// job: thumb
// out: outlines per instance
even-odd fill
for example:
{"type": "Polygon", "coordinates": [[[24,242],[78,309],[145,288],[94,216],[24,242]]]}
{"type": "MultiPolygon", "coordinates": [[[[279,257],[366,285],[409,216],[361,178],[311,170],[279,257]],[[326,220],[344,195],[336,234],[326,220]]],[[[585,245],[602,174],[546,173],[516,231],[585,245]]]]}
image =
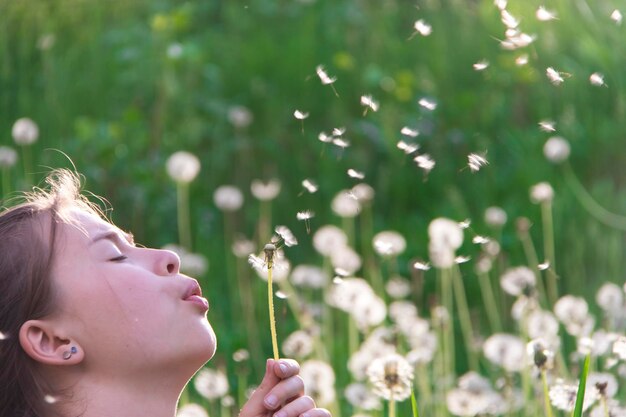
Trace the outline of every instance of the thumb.
{"type": "Polygon", "coordinates": [[[266,363],[266,368],[264,377],[257,389],[253,393],[247,403],[247,406],[255,410],[264,411],[268,408],[264,402],[265,397],[267,396],[273,387],[281,381],[274,370],[274,366],[276,362],[274,359],[268,359],[266,363]]]}

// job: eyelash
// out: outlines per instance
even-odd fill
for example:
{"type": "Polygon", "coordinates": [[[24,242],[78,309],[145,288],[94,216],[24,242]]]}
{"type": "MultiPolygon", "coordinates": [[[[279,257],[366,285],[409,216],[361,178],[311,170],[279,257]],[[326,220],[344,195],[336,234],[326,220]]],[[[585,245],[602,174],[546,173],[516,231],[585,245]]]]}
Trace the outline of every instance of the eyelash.
{"type": "Polygon", "coordinates": [[[117,262],[123,261],[123,260],[127,259],[127,256],[123,255],[110,259],[110,261],[117,262]]]}

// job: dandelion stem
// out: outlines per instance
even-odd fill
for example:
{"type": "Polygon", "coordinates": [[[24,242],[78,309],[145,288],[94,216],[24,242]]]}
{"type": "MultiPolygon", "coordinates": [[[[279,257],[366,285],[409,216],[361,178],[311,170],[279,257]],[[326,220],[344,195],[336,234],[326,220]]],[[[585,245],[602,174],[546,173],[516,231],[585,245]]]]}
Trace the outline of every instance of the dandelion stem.
{"type": "Polygon", "coordinates": [[[544,399],[545,411],[547,417],[553,417],[553,414],[549,396],[548,384],[547,381],[546,371],[544,368],[541,372],[544,395],[544,399]]]}
{"type": "MultiPolygon", "coordinates": [[[[443,334],[444,343],[445,361],[446,365],[445,374],[442,376],[446,382],[455,374],[454,334],[453,315],[453,295],[451,278],[451,272],[450,268],[441,269],[442,302],[448,316],[444,325],[443,334]]],[[[448,388],[447,383],[444,388],[448,388]]]]}
{"type": "Polygon", "coordinates": [[[547,271],[547,286],[548,298],[550,305],[554,305],[558,299],[557,278],[555,267],[555,259],[554,236],[552,210],[551,202],[548,201],[541,204],[543,229],[544,251],[546,260],[549,264],[549,267],[547,271]]]}
{"type": "Polygon", "coordinates": [[[416,377],[418,384],[418,388],[420,396],[420,400],[422,407],[426,407],[430,406],[432,401],[431,396],[431,389],[429,380],[426,374],[427,371],[423,365],[419,365],[416,371],[416,377]]]}
{"type": "Polygon", "coordinates": [[[536,251],[531,238],[527,230],[519,230],[519,237],[522,243],[523,249],[528,263],[531,267],[535,274],[537,284],[537,288],[540,301],[543,305],[547,305],[547,296],[546,292],[538,266],[539,262],[536,251]]]}
{"type": "Polygon", "coordinates": [[[501,332],[502,326],[499,315],[495,296],[493,291],[489,274],[485,272],[479,272],[478,275],[480,288],[481,288],[482,299],[485,304],[486,311],[492,332],[496,333],[501,332]]]}
{"type": "Polygon", "coordinates": [[[273,293],[272,278],[272,274],[273,266],[271,260],[268,264],[268,302],[269,306],[270,328],[274,359],[277,360],[279,359],[278,346],[277,340],[275,318],[274,314],[273,293]]]}
{"type": "Polygon", "coordinates": [[[185,249],[190,250],[192,249],[191,244],[191,237],[189,221],[189,208],[188,183],[177,182],[177,214],[179,238],[179,242],[185,249]]]}
{"type": "Polygon", "coordinates": [[[608,406],[605,395],[602,395],[601,398],[601,403],[603,408],[604,416],[605,417],[610,417],[609,409],[608,406]]]}
{"type": "Polygon", "coordinates": [[[388,415],[388,417],[395,417],[396,413],[395,406],[395,401],[393,398],[389,400],[388,415]]]}
{"type": "Polygon", "coordinates": [[[478,371],[478,359],[474,348],[473,337],[473,331],[469,309],[467,303],[467,299],[461,275],[457,265],[456,266],[452,277],[455,290],[454,290],[461,327],[465,339],[466,349],[468,356],[469,365],[471,370],[478,371]]]}
{"type": "Polygon", "coordinates": [[[357,349],[359,345],[359,337],[358,330],[354,320],[350,313],[347,317],[348,321],[349,345],[349,355],[351,356],[357,349]]]}

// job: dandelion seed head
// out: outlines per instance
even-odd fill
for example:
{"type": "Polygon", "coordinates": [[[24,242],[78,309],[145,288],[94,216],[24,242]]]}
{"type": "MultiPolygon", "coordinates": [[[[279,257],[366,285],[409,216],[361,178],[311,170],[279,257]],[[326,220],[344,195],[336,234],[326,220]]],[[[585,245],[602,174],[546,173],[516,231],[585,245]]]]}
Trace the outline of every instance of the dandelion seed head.
{"type": "Polygon", "coordinates": [[[12,136],[16,144],[21,146],[30,145],[36,142],[39,136],[39,129],[36,123],[32,119],[28,118],[20,118],[13,123],[12,130],[12,136]]]}
{"type": "Polygon", "coordinates": [[[334,252],[341,248],[346,246],[348,242],[347,236],[343,230],[333,225],[324,225],[315,232],[312,240],[314,249],[322,255],[329,257],[334,252]]]}
{"type": "Polygon", "coordinates": [[[375,101],[371,95],[362,95],[360,99],[360,104],[365,107],[372,110],[373,112],[377,112],[379,108],[379,104],[376,100],[375,101]]]}
{"type": "Polygon", "coordinates": [[[16,151],[12,148],[7,146],[0,146],[0,168],[9,168],[15,165],[17,161],[18,156],[16,151]]]}
{"type": "Polygon", "coordinates": [[[372,384],[374,393],[387,400],[401,401],[409,397],[411,393],[411,386],[413,378],[413,368],[405,358],[397,354],[392,354],[382,357],[380,357],[371,362],[367,369],[367,373],[369,380],[372,384]]]}
{"type": "Polygon", "coordinates": [[[385,286],[385,290],[389,296],[395,299],[406,298],[411,292],[411,287],[410,282],[406,279],[400,276],[394,276],[386,282],[385,286]]]}
{"type": "Polygon", "coordinates": [[[326,362],[318,360],[307,360],[301,364],[300,375],[304,382],[305,388],[305,394],[316,399],[316,402],[322,407],[331,403],[335,400],[335,374],[333,368],[326,362]]]}
{"type": "Polygon", "coordinates": [[[613,343],[612,349],[612,353],[616,355],[620,360],[625,361],[626,361],[626,336],[621,335],[613,343]]]}
{"type": "Polygon", "coordinates": [[[486,60],[481,60],[473,64],[473,69],[477,71],[483,71],[489,67],[489,62],[486,60]]]}
{"type": "Polygon", "coordinates": [[[412,143],[408,143],[402,140],[399,140],[397,144],[397,148],[401,150],[406,154],[408,155],[415,152],[419,150],[419,145],[412,143]]]}
{"type": "Polygon", "coordinates": [[[426,173],[428,173],[434,168],[436,163],[431,157],[429,154],[420,154],[422,155],[417,155],[414,159],[414,160],[417,164],[419,168],[423,169],[426,173]]]}
{"type": "Polygon", "coordinates": [[[569,143],[565,138],[558,136],[553,136],[546,141],[543,148],[544,155],[548,161],[557,164],[561,163],[568,159],[570,152],[570,147],[569,143]]]}
{"type": "MultiPolygon", "coordinates": [[[[554,341],[558,340],[559,323],[554,315],[549,311],[538,309],[532,311],[527,315],[526,324],[526,331],[531,339],[541,339],[547,341],[554,341]]],[[[558,345],[553,347],[558,347],[558,345]]]]}
{"type": "Polygon", "coordinates": [[[234,106],[229,108],[227,117],[230,123],[236,128],[246,128],[252,123],[253,119],[253,115],[251,111],[247,108],[243,106],[234,106]]]}
{"type": "Polygon", "coordinates": [[[231,212],[239,210],[242,206],[244,201],[244,196],[240,189],[235,186],[231,185],[222,185],[215,190],[213,194],[213,200],[217,208],[225,212],[231,212]]]}
{"type": "Polygon", "coordinates": [[[527,357],[531,363],[540,370],[551,370],[554,366],[554,362],[555,352],[553,347],[545,340],[541,338],[535,338],[526,344],[527,357]]]}
{"type": "Polygon", "coordinates": [[[379,398],[372,393],[364,383],[351,383],[345,388],[344,393],[345,397],[352,406],[365,410],[377,410],[381,408],[381,404],[379,398]]]}
{"type": "Polygon", "coordinates": [[[413,129],[409,127],[406,126],[402,128],[400,132],[402,135],[407,136],[413,138],[418,136],[419,135],[419,131],[417,129],[413,129]]]}
{"type": "Polygon", "coordinates": [[[193,381],[196,391],[205,398],[209,400],[214,400],[227,395],[229,387],[227,378],[224,373],[219,370],[204,367],[196,374],[193,381]]]}
{"type": "Polygon", "coordinates": [[[600,397],[609,398],[613,398],[617,393],[619,386],[617,379],[613,374],[605,372],[589,372],[586,383],[586,390],[595,391],[598,398],[600,397]]]}
{"type": "Polygon", "coordinates": [[[313,339],[309,333],[303,330],[297,330],[286,337],[282,344],[282,352],[288,357],[293,357],[297,359],[302,359],[308,356],[312,353],[314,343],[313,339]]]}
{"type": "Polygon", "coordinates": [[[491,227],[495,228],[499,228],[505,225],[508,217],[505,210],[500,207],[495,206],[491,206],[486,209],[484,215],[484,219],[486,224],[491,227]]]}
{"type": "Polygon", "coordinates": [[[277,197],[281,190],[281,182],[276,179],[272,179],[266,182],[256,179],[251,182],[251,192],[254,197],[261,201],[271,201],[277,197]]]}
{"type": "Polygon", "coordinates": [[[437,107],[437,103],[435,100],[427,98],[423,98],[419,99],[418,104],[423,108],[429,111],[434,111],[437,107]]]}
{"type": "Polygon", "coordinates": [[[313,180],[309,179],[306,179],[302,181],[302,185],[308,192],[312,194],[318,191],[318,185],[313,180]]]}
{"type": "Polygon", "coordinates": [[[406,248],[406,240],[400,233],[390,230],[382,231],[376,234],[373,238],[373,246],[375,251],[381,256],[395,257],[403,253],[406,248]]]}
{"type": "Polygon", "coordinates": [[[592,316],[589,315],[589,308],[587,302],[584,298],[570,295],[563,295],[554,305],[553,310],[559,321],[564,325],[566,330],[570,335],[580,337],[586,336],[590,334],[593,328],[595,322],[592,316]]]}
{"type": "Polygon", "coordinates": [[[348,275],[354,274],[356,272],[361,268],[362,263],[361,258],[358,253],[348,246],[343,246],[345,247],[340,247],[335,251],[330,254],[330,258],[331,264],[335,269],[346,271],[348,275]]]}
{"type": "Polygon", "coordinates": [[[590,75],[589,80],[592,85],[597,86],[601,86],[605,85],[604,80],[604,75],[600,73],[596,72],[595,72],[590,75]]]}
{"type": "Polygon", "coordinates": [[[237,349],[233,354],[233,360],[238,363],[245,361],[249,359],[250,355],[249,351],[246,349],[237,349]]]}
{"type": "Polygon", "coordinates": [[[171,155],[166,162],[166,170],[169,176],[175,181],[179,183],[189,183],[195,179],[200,170],[200,161],[194,154],[184,151],[178,151],[171,155]]]}
{"type": "Polygon", "coordinates": [[[358,201],[362,203],[366,203],[372,201],[375,195],[375,191],[373,187],[365,183],[359,183],[354,185],[351,189],[351,193],[356,199],[358,201]]]}
{"type": "Polygon", "coordinates": [[[547,203],[552,201],[554,197],[554,191],[552,187],[549,183],[545,182],[541,182],[531,187],[530,192],[530,201],[536,204],[547,203]]]}
{"type": "Polygon", "coordinates": [[[366,296],[357,298],[350,312],[349,312],[354,320],[357,327],[361,331],[366,332],[370,329],[382,323],[385,319],[387,315],[387,309],[384,300],[377,295],[373,291],[366,296]]]}
{"type": "Polygon", "coordinates": [[[240,237],[236,237],[232,245],[231,249],[234,255],[238,258],[246,258],[251,253],[256,252],[256,245],[253,241],[240,237]]]}
{"type": "Polygon", "coordinates": [[[359,214],[361,208],[359,202],[355,199],[350,196],[350,190],[343,190],[337,193],[331,202],[331,208],[335,214],[343,218],[350,218],[354,217],[359,214]]]}
{"type": "Polygon", "coordinates": [[[488,162],[486,158],[482,155],[474,153],[470,153],[468,156],[468,165],[471,171],[475,172],[479,171],[481,167],[488,164],[488,162]]]}
{"type": "Polygon", "coordinates": [[[552,84],[557,86],[564,82],[564,80],[560,73],[553,68],[549,66],[546,70],[546,75],[552,84]]]}
{"type": "Polygon", "coordinates": [[[422,36],[429,36],[432,32],[432,26],[422,19],[418,19],[414,24],[414,28],[417,33],[418,33],[422,36]]]}
{"type": "Polygon", "coordinates": [[[428,228],[428,234],[430,241],[435,243],[436,245],[448,247],[454,250],[458,249],[462,245],[463,239],[463,233],[462,228],[459,223],[447,218],[440,217],[431,221],[428,228]]]}
{"type": "Polygon", "coordinates": [[[535,16],[536,14],[536,18],[540,21],[546,21],[555,20],[556,18],[556,13],[552,11],[548,11],[544,6],[540,6],[536,11],[535,16]]]}
{"type": "Polygon", "coordinates": [[[299,110],[295,110],[293,115],[294,115],[295,118],[299,120],[303,120],[309,117],[309,113],[307,112],[303,112],[299,110]]]}
{"type": "Polygon", "coordinates": [[[293,269],[290,277],[291,281],[295,286],[307,288],[322,288],[329,282],[329,278],[326,272],[320,267],[313,265],[300,264],[293,269]]]}
{"type": "Polygon", "coordinates": [[[357,179],[361,179],[360,180],[365,178],[365,174],[362,172],[351,168],[347,170],[347,173],[349,177],[357,179]]]}
{"type": "Polygon", "coordinates": [[[616,317],[618,316],[624,307],[624,294],[621,288],[617,284],[610,282],[605,282],[599,289],[596,294],[596,301],[598,305],[603,311],[611,316],[616,317]]]}
{"type": "Polygon", "coordinates": [[[614,9],[616,10],[613,10],[610,16],[611,20],[613,20],[617,25],[621,25],[623,18],[622,14],[618,9],[614,9]]]}
{"type": "Polygon", "coordinates": [[[555,132],[556,130],[555,126],[555,122],[551,120],[543,120],[538,123],[540,127],[540,131],[541,130],[545,132],[555,132]]]}
{"type": "Polygon", "coordinates": [[[508,294],[514,296],[519,296],[528,292],[529,290],[534,288],[536,284],[536,278],[534,272],[529,268],[525,266],[520,266],[507,269],[500,277],[500,284],[502,289],[508,294]]]}
{"type": "MultiPolygon", "coordinates": [[[[574,408],[578,389],[577,384],[568,384],[562,381],[557,381],[549,390],[549,397],[553,407],[566,412],[572,412],[574,408]]],[[[587,392],[586,390],[583,403],[583,411],[585,411],[597,400],[597,394],[594,392],[587,392]]]]}
{"type": "Polygon", "coordinates": [[[521,338],[514,335],[503,333],[496,333],[487,338],[483,345],[483,351],[486,358],[496,365],[500,366],[505,370],[511,372],[518,372],[522,370],[525,364],[526,350],[526,345],[521,338]]]}

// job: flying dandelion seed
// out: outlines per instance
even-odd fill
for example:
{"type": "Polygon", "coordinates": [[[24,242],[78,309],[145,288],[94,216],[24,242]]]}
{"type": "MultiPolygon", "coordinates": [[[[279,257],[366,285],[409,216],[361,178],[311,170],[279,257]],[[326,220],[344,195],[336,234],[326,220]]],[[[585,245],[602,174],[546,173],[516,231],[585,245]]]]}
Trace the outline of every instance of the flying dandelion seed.
{"type": "Polygon", "coordinates": [[[604,75],[600,73],[596,72],[592,74],[591,74],[589,78],[590,83],[595,86],[601,86],[605,85],[604,80],[604,75]]]}
{"type": "Polygon", "coordinates": [[[482,71],[488,68],[489,66],[489,62],[486,60],[482,60],[478,62],[477,61],[474,65],[473,63],[473,69],[477,71],[482,71]]]}
{"type": "Polygon", "coordinates": [[[287,299],[289,295],[279,289],[278,291],[276,291],[274,295],[278,298],[281,299],[287,299]]]}
{"type": "Polygon", "coordinates": [[[417,164],[419,168],[423,169],[427,174],[435,167],[436,162],[431,158],[429,154],[420,154],[422,155],[417,155],[414,159],[414,160],[417,164]]]}
{"type": "Polygon", "coordinates": [[[523,66],[527,64],[528,64],[528,62],[529,58],[527,54],[523,54],[515,58],[515,64],[518,66],[523,66]]]}
{"type": "Polygon", "coordinates": [[[514,29],[518,27],[519,25],[519,20],[517,19],[512,15],[505,9],[501,9],[501,20],[504,25],[509,29],[514,29]]]}
{"type": "Polygon", "coordinates": [[[312,194],[318,191],[319,187],[318,186],[313,180],[309,179],[306,179],[302,181],[302,185],[308,192],[312,194]]]}
{"type": "Polygon", "coordinates": [[[364,95],[360,97],[360,104],[365,107],[363,114],[364,117],[367,113],[368,109],[370,109],[374,112],[377,112],[379,108],[379,104],[378,102],[374,100],[372,96],[368,96],[364,95]]]}
{"type": "Polygon", "coordinates": [[[400,133],[405,136],[411,137],[413,138],[418,136],[419,134],[418,130],[409,128],[409,127],[406,126],[401,129],[400,133]]]}
{"type": "Polygon", "coordinates": [[[468,262],[472,259],[471,258],[470,256],[458,256],[456,257],[455,257],[454,261],[456,264],[460,264],[468,262]]]}
{"type": "Polygon", "coordinates": [[[333,138],[332,143],[333,144],[338,147],[344,149],[350,146],[350,142],[348,140],[341,138],[333,138]]]}
{"type": "Polygon", "coordinates": [[[419,145],[412,143],[408,143],[404,141],[400,140],[397,144],[397,148],[401,150],[406,154],[408,155],[415,152],[419,149],[419,145]]]}
{"type": "Polygon", "coordinates": [[[564,82],[564,80],[560,73],[553,68],[549,66],[546,70],[546,74],[548,78],[553,85],[557,86],[564,82]]]}
{"type": "Polygon", "coordinates": [[[468,156],[468,165],[471,171],[475,172],[479,171],[481,167],[488,164],[488,162],[485,157],[475,153],[470,153],[468,156]]]}
{"type": "Polygon", "coordinates": [[[623,18],[622,13],[617,9],[616,9],[611,13],[610,17],[617,25],[621,25],[623,18]]]}
{"type": "Polygon", "coordinates": [[[409,39],[413,38],[416,34],[418,34],[425,37],[430,35],[432,32],[432,26],[426,22],[422,19],[415,21],[413,28],[414,27],[415,31],[410,37],[409,39]]]}
{"type": "Polygon", "coordinates": [[[7,335],[4,333],[0,331],[0,341],[3,340],[4,340],[8,339],[8,335],[7,335]]]}
{"type": "Polygon", "coordinates": [[[309,113],[307,112],[303,112],[299,110],[295,110],[294,115],[294,116],[296,119],[301,121],[302,129],[301,129],[303,134],[304,132],[304,120],[309,117],[309,113]]]}
{"type": "Polygon", "coordinates": [[[347,172],[348,176],[352,178],[359,179],[361,180],[365,178],[365,174],[363,172],[357,171],[353,169],[348,169],[347,172]]]}
{"type": "Polygon", "coordinates": [[[462,229],[466,229],[470,227],[471,225],[471,219],[466,219],[458,223],[459,228],[462,229]]]}
{"type": "Polygon", "coordinates": [[[434,100],[425,98],[421,98],[418,102],[419,105],[425,109],[429,111],[433,111],[437,108],[437,104],[434,100]]]}
{"type": "Polygon", "coordinates": [[[341,136],[346,132],[346,128],[344,127],[336,127],[338,128],[333,128],[332,133],[333,136],[339,137],[341,136]]]}
{"type": "Polygon", "coordinates": [[[491,241],[489,238],[482,236],[478,235],[474,237],[473,236],[472,243],[477,244],[485,244],[490,242],[491,241]]]}
{"type": "Polygon", "coordinates": [[[547,21],[554,20],[556,19],[556,15],[553,11],[549,11],[543,6],[541,6],[537,9],[536,14],[536,18],[540,21],[547,21]]]}
{"type": "Polygon", "coordinates": [[[328,135],[328,134],[324,132],[320,132],[318,136],[318,138],[321,142],[325,143],[329,143],[332,141],[333,137],[332,135],[328,135]]]}
{"type": "Polygon", "coordinates": [[[412,264],[413,268],[414,268],[418,270],[425,271],[430,270],[431,268],[430,264],[428,262],[420,261],[416,261],[412,264]]]}
{"type": "Polygon", "coordinates": [[[335,77],[330,77],[326,72],[323,66],[319,64],[316,68],[316,72],[320,80],[323,85],[330,85],[333,90],[333,91],[338,98],[339,96],[333,84],[336,82],[337,78],[335,77]]]}
{"type": "Polygon", "coordinates": [[[549,269],[550,265],[550,262],[546,261],[546,262],[541,263],[537,266],[540,271],[543,271],[549,269]]]}
{"type": "Polygon", "coordinates": [[[506,32],[506,39],[500,42],[501,48],[508,50],[514,50],[525,47],[533,43],[536,37],[523,32],[521,32],[516,29],[508,29],[506,32]]]}
{"type": "Polygon", "coordinates": [[[494,0],[494,5],[500,10],[502,10],[506,9],[507,5],[507,0],[494,0]]]}
{"type": "Polygon", "coordinates": [[[298,212],[296,216],[298,221],[304,221],[307,233],[308,234],[310,234],[310,219],[314,217],[315,216],[314,212],[313,212],[309,210],[304,210],[306,211],[302,211],[298,212]]]}
{"type": "Polygon", "coordinates": [[[276,226],[275,231],[279,236],[282,240],[286,246],[290,247],[294,246],[298,244],[297,240],[293,234],[290,229],[283,225],[278,225],[280,226],[276,226]]]}
{"type": "Polygon", "coordinates": [[[543,120],[538,123],[540,127],[540,131],[541,130],[545,132],[555,132],[556,130],[555,126],[556,124],[554,121],[550,120],[543,120]]]}

